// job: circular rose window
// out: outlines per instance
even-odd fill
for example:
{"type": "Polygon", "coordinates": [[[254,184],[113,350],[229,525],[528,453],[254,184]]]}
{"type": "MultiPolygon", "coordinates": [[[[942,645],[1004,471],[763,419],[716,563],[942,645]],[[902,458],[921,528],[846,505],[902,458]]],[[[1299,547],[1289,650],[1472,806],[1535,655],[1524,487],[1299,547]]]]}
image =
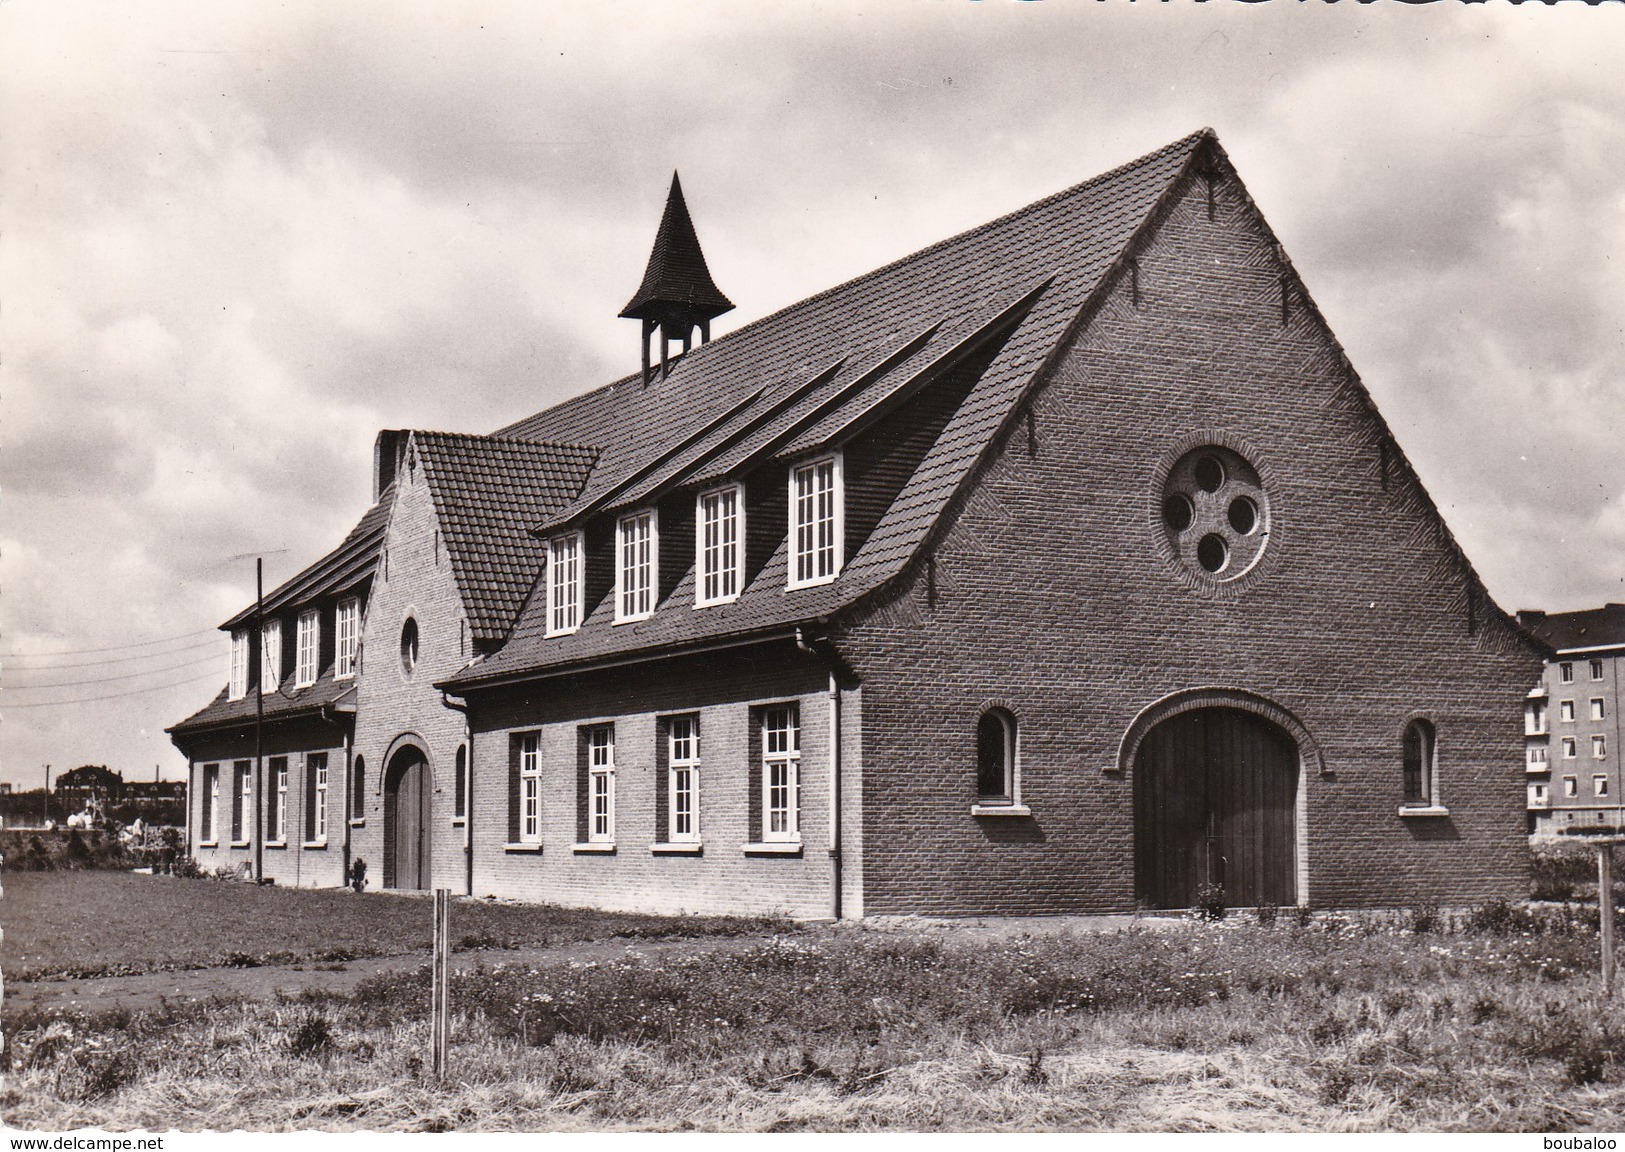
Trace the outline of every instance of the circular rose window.
{"type": "Polygon", "coordinates": [[[1264,551],[1269,533],[1269,505],[1257,471],[1235,451],[1217,446],[1204,446],[1185,454],[1171,469],[1165,482],[1161,506],[1163,527],[1178,559],[1187,567],[1211,581],[1233,580],[1252,568],[1264,551]]]}

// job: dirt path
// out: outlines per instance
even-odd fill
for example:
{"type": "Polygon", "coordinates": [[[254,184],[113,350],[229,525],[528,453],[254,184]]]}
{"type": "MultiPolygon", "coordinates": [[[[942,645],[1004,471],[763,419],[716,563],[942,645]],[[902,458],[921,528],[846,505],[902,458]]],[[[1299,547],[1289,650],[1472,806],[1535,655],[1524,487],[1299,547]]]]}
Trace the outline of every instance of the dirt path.
{"type": "MultiPolygon", "coordinates": [[[[94,1012],[120,1007],[133,1011],[156,1007],[163,1001],[197,1001],[218,998],[267,999],[282,991],[291,994],[311,989],[345,994],[370,977],[391,973],[409,973],[430,963],[427,951],[386,957],[362,958],[340,964],[308,962],[282,966],[195,969],[121,976],[6,983],[5,1006],[8,1010],[31,1008],[74,1008],[94,1012]]],[[[768,936],[639,940],[616,939],[540,947],[455,953],[452,958],[454,971],[467,971],[479,966],[613,960],[631,956],[657,956],[681,949],[684,955],[743,950],[762,943],[768,936]]]]}
{"type": "MultiPolygon", "coordinates": [[[[345,994],[373,975],[410,972],[429,964],[428,951],[360,959],[342,963],[305,962],[279,966],[198,969],[82,979],[6,982],[6,1008],[77,1008],[95,1012],[120,1007],[133,1011],[158,1006],[161,1001],[196,1001],[214,998],[269,998],[279,992],[294,993],[311,989],[345,994]]],[[[1118,916],[994,917],[970,920],[905,917],[876,917],[861,922],[803,926],[797,937],[808,941],[855,933],[913,933],[948,936],[962,940],[1007,941],[1030,935],[1088,934],[1121,930],[1132,925],[1159,930],[1177,929],[1182,921],[1173,918],[1118,916]]],[[[480,965],[536,964],[656,956],[680,951],[684,956],[740,951],[763,944],[772,933],[739,936],[637,940],[623,938],[501,950],[483,949],[453,954],[452,963],[455,971],[468,971],[480,965]]]]}

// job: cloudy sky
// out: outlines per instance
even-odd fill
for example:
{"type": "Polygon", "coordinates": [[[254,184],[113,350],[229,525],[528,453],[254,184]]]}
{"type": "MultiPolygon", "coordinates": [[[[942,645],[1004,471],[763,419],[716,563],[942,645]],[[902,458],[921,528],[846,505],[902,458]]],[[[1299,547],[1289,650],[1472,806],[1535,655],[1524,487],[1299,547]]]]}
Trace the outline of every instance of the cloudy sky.
{"type": "Polygon", "coordinates": [[[214,627],[251,598],[256,550],[273,586],[337,542],[367,503],[372,437],[381,426],[486,431],[636,367],[637,325],[615,318],[639,278],[672,169],[679,169],[717,282],[739,305],[721,331],[1209,125],[1214,127],[1493,594],[1504,607],[1578,608],[1625,598],[1625,11],[1523,9],[963,2],[444,4],[287,2],[102,4],[15,0],[0,5],[0,289],[0,627],[0,778],[38,785],[42,768],[101,762],[138,774],[183,767],[160,730],[201,706],[225,680],[226,646],[214,627]]]}

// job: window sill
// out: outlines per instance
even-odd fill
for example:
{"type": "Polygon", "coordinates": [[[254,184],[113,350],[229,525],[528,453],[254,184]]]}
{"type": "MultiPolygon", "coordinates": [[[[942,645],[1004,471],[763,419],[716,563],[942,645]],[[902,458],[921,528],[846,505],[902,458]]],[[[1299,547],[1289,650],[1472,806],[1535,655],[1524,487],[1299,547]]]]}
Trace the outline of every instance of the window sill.
{"type": "Polygon", "coordinates": [[[463,827],[466,823],[466,818],[462,817],[453,817],[451,821],[452,826],[457,827],[463,827]]]}
{"type": "Polygon", "coordinates": [[[366,823],[366,817],[361,817],[359,818],[353,818],[349,820],[349,826],[352,828],[358,828],[365,827],[366,823]]]}
{"type": "Polygon", "coordinates": [[[543,850],[543,844],[534,842],[518,842],[516,843],[508,843],[503,846],[503,852],[510,854],[541,854],[543,850]]]}
{"type": "Polygon", "coordinates": [[[544,634],[544,639],[558,638],[571,635],[579,631],[579,625],[576,627],[554,631],[546,631],[544,634]]]}
{"type": "Polygon", "coordinates": [[[286,840],[265,841],[263,847],[267,849],[284,849],[288,846],[286,840]]]}
{"type": "Polygon", "coordinates": [[[801,856],[803,852],[803,845],[799,842],[756,842],[743,845],[743,854],[747,856],[801,856]]]}
{"type": "Polygon", "coordinates": [[[735,595],[723,598],[712,600],[697,601],[693,606],[694,610],[700,610],[706,608],[721,606],[736,602],[739,597],[737,593],[735,595]]]}
{"type": "Polygon", "coordinates": [[[978,803],[971,806],[971,815],[978,817],[1027,817],[1031,816],[1031,810],[1027,805],[1012,803],[1002,803],[988,804],[978,803]]]}
{"type": "Polygon", "coordinates": [[[703,844],[698,842],[653,843],[650,847],[651,853],[655,855],[703,855],[703,844]]]}
{"type": "Polygon", "coordinates": [[[231,849],[241,849],[251,847],[253,843],[249,840],[234,840],[230,842],[231,849]]]}
{"type": "Polygon", "coordinates": [[[1441,805],[1417,805],[1415,806],[1402,806],[1398,808],[1398,815],[1402,817],[1441,817],[1449,815],[1449,809],[1441,805]]]}
{"type": "Polygon", "coordinates": [[[616,854],[616,845],[611,842],[587,842],[572,844],[572,852],[576,854],[616,854]]]}
{"type": "Polygon", "coordinates": [[[615,618],[612,622],[613,626],[618,626],[646,621],[653,618],[653,612],[633,616],[621,617],[615,618]]]}
{"type": "Polygon", "coordinates": [[[786,591],[791,592],[808,588],[825,586],[833,583],[839,578],[840,572],[828,576],[805,581],[787,583],[786,591]]]}
{"type": "Polygon", "coordinates": [[[219,844],[218,840],[207,840],[205,841],[200,841],[196,844],[198,848],[217,848],[219,844]]]}
{"type": "Polygon", "coordinates": [[[302,842],[302,848],[309,850],[325,850],[328,846],[328,841],[324,839],[302,842]]]}

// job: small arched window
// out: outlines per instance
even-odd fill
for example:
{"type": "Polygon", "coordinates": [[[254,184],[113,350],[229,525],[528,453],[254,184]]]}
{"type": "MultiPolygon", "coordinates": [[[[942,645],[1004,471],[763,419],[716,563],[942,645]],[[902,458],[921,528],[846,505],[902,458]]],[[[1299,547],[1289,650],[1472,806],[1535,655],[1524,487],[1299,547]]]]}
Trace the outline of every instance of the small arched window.
{"type": "Polygon", "coordinates": [[[362,819],[365,814],[365,762],[363,756],[356,755],[353,762],[351,783],[352,791],[351,819],[362,819]]]}
{"type": "Polygon", "coordinates": [[[466,819],[467,775],[467,767],[468,750],[466,746],[459,746],[456,752],[454,775],[454,818],[458,820],[466,819]]]}
{"type": "Polygon", "coordinates": [[[1017,726],[1015,717],[1004,708],[992,708],[981,714],[977,729],[977,783],[979,804],[1012,804],[1016,802],[1016,772],[1017,726]]]}
{"type": "Polygon", "coordinates": [[[1438,805],[1436,769],[1436,740],[1434,725],[1426,719],[1414,719],[1406,726],[1403,741],[1403,804],[1413,807],[1429,807],[1438,805]]]}
{"type": "Polygon", "coordinates": [[[403,624],[400,641],[400,654],[402,669],[409,678],[414,671],[418,661],[419,641],[419,631],[417,623],[414,618],[408,617],[403,624]]]}

